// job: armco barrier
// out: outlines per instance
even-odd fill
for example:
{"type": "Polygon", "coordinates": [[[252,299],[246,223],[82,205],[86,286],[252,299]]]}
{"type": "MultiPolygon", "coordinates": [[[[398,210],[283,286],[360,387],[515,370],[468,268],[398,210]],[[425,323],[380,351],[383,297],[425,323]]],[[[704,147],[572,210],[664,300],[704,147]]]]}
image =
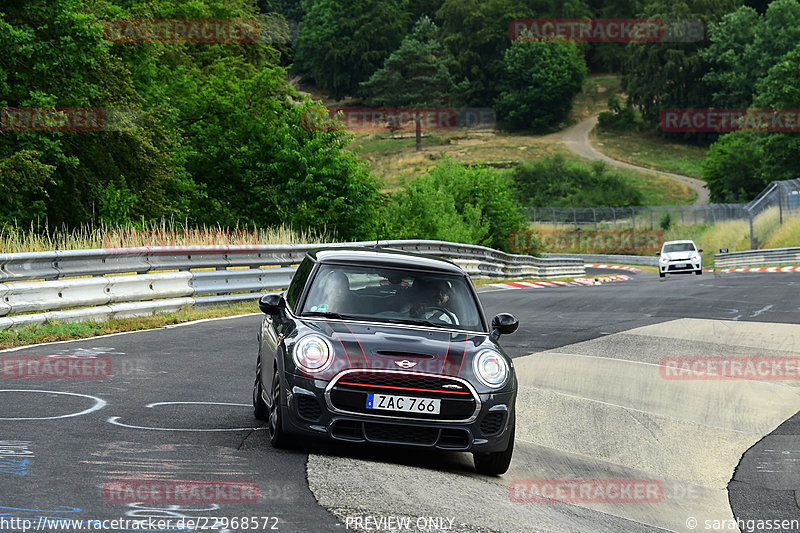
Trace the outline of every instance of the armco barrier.
{"type": "Polygon", "coordinates": [[[651,256],[627,255],[591,254],[570,254],[544,253],[543,256],[551,258],[579,258],[588,263],[597,264],[632,265],[641,265],[658,266],[658,259],[655,255],[651,256]]]}
{"type": "MultiPolygon", "coordinates": [[[[265,291],[286,288],[298,264],[309,250],[320,247],[373,246],[372,242],[317,245],[243,245],[148,247],[0,254],[0,329],[55,320],[64,321],[99,320],[174,311],[186,306],[200,307],[256,299],[265,291]]],[[[383,241],[381,247],[424,253],[448,259],[461,266],[474,278],[509,279],[525,277],[542,279],[584,275],[583,260],[575,257],[545,258],[508,254],[485,247],[437,241],[383,241]]]]}
{"type": "Polygon", "coordinates": [[[715,254],[715,262],[714,266],[717,268],[729,268],[762,265],[800,265],[800,248],[793,248],[766,249],[723,253],[715,254]]]}

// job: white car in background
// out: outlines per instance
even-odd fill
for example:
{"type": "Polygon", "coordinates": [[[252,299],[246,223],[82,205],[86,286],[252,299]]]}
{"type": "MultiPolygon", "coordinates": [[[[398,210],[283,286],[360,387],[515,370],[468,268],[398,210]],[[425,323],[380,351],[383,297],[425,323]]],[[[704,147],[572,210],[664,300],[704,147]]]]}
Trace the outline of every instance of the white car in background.
{"type": "Polygon", "coordinates": [[[678,240],[674,241],[669,241],[664,243],[661,251],[656,253],[659,257],[658,264],[659,272],[659,276],[663,278],[668,273],[672,274],[677,273],[694,273],[698,275],[702,275],[702,260],[700,254],[703,250],[696,247],[695,243],[691,240],[678,240]]]}

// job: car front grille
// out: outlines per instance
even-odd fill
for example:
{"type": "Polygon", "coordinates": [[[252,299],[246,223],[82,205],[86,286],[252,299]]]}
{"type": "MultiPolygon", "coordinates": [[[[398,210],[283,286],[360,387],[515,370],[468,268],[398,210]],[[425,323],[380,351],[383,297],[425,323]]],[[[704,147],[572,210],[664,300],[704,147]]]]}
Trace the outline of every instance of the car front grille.
{"type": "Polygon", "coordinates": [[[331,408],[335,411],[381,417],[389,417],[403,419],[468,422],[475,419],[480,403],[474,391],[463,379],[447,376],[393,371],[371,370],[348,370],[338,375],[328,387],[326,394],[331,408]],[[367,397],[369,393],[383,394],[440,400],[440,414],[433,414],[372,409],[367,408],[367,397]]]}
{"type": "Polygon", "coordinates": [[[331,434],[335,439],[356,442],[364,442],[432,447],[449,450],[468,450],[472,441],[470,432],[465,428],[441,428],[377,422],[366,422],[350,420],[336,420],[331,427],[331,434]]]}

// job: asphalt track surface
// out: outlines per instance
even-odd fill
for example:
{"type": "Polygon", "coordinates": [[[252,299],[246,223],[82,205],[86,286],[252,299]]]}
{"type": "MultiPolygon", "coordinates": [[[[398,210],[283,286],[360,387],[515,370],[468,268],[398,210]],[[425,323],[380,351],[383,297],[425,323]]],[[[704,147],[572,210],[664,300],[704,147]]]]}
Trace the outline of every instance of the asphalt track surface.
{"type": "MultiPolygon", "coordinates": [[[[515,360],[521,384],[517,424],[518,443],[510,472],[497,478],[475,475],[468,455],[342,446],[324,442],[303,442],[295,451],[272,450],[250,406],[259,316],[248,316],[6,351],[0,355],[62,355],[110,361],[112,372],[105,379],[0,379],[0,531],[22,531],[1,520],[82,519],[173,520],[171,530],[189,530],[180,518],[202,518],[207,531],[232,531],[230,517],[258,517],[257,531],[315,532],[376,531],[377,523],[363,520],[396,517],[411,519],[410,528],[393,531],[704,531],[703,518],[800,518],[800,391],[797,381],[664,381],[647,372],[664,356],[800,356],[800,276],[793,274],[707,274],[666,277],[638,273],[631,281],[597,286],[480,292],[488,317],[505,310],[521,318],[520,330],[500,341],[515,360]],[[519,479],[657,479],[664,485],[664,500],[655,504],[525,503],[513,501],[508,487],[519,479]],[[123,503],[103,492],[110,482],[125,481],[226,481],[258,485],[258,501],[244,502],[219,494],[214,503],[123,503]],[[696,530],[683,524],[691,515],[701,521],[696,530]]],[[[131,527],[109,528],[105,531],[135,530],[131,527]]],[[[39,530],[64,531],[56,526],[39,530]]]]}

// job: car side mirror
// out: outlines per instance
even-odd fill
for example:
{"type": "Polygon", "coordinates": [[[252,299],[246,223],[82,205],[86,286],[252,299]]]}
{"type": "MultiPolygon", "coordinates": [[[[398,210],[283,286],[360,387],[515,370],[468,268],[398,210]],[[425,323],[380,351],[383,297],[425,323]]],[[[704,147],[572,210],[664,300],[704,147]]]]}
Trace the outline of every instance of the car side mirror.
{"type": "Polygon", "coordinates": [[[285,301],[282,296],[282,294],[276,293],[270,293],[261,297],[259,301],[259,307],[262,312],[268,315],[279,315],[285,307],[285,301]]]}
{"type": "Polygon", "coordinates": [[[492,338],[496,340],[501,335],[513,334],[518,328],[519,324],[519,320],[514,316],[508,313],[499,313],[492,320],[491,327],[492,325],[492,338]]]}
{"type": "Polygon", "coordinates": [[[698,252],[699,253],[703,252],[703,249],[699,249],[697,250],[698,252]]]}
{"type": "Polygon", "coordinates": [[[656,257],[657,256],[660,256],[660,250],[659,252],[655,252],[656,257]]]}

